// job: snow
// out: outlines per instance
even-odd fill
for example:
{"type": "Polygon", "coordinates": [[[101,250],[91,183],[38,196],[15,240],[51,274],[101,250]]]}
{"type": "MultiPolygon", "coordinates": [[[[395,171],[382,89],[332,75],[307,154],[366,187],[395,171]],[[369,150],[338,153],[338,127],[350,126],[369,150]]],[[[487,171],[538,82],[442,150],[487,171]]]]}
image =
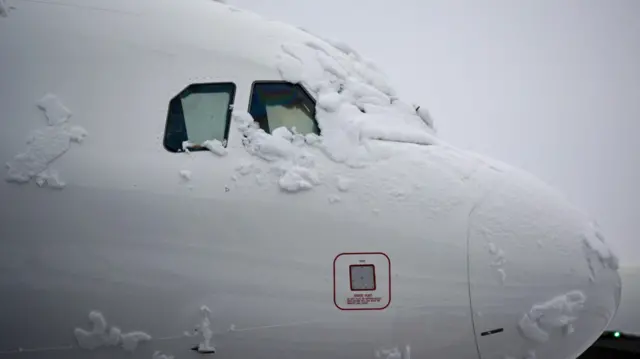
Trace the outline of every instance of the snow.
{"type": "Polygon", "coordinates": [[[155,351],[152,357],[152,359],[174,359],[174,356],[172,356],[165,354],[161,354],[163,353],[159,351],[155,351]]]}
{"type": "Polygon", "coordinates": [[[221,141],[215,139],[213,140],[209,140],[202,142],[202,146],[206,148],[213,153],[219,156],[226,156],[228,152],[226,148],[224,146],[221,141]]]}
{"type": "MultiPolygon", "coordinates": [[[[278,177],[278,184],[283,191],[293,193],[309,190],[321,183],[320,178],[315,169],[315,159],[306,148],[307,144],[306,137],[299,134],[293,133],[284,127],[277,128],[271,135],[256,126],[251,115],[245,112],[233,112],[234,121],[238,122],[240,130],[245,137],[243,141],[244,147],[248,153],[263,160],[271,165],[270,171],[278,177]]],[[[244,176],[252,172],[259,173],[254,165],[249,163],[244,163],[236,168],[237,172],[244,176]]],[[[264,182],[264,178],[256,174],[256,180],[259,184],[264,182]]]]}
{"type": "Polygon", "coordinates": [[[44,111],[48,121],[48,124],[53,126],[61,124],[68,121],[72,114],[70,110],[65,107],[55,95],[48,93],[40,100],[37,103],[38,108],[44,111]]]}
{"type": "Polygon", "coordinates": [[[106,346],[116,346],[121,344],[123,349],[127,351],[135,351],[139,342],[151,340],[151,336],[143,332],[137,331],[123,334],[118,327],[107,327],[107,323],[102,313],[98,311],[91,311],[89,314],[89,319],[94,327],[89,331],[81,328],[77,328],[73,331],[80,348],[91,350],[106,346]]]}
{"type": "Polygon", "coordinates": [[[353,181],[350,179],[346,177],[338,175],[336,178],[337,182],[337,187],[339,191],[343,192],[347,192],[349,189],[353,181]]]}
{"type": "Polygon", "coordinates": [[[181,170],[179,173],[181,177],[184,181],[190,181],[192,177],[192,172],[188,170],[181,170]]]}
{"type": "Polygon", "coordinates": [[[46,94],[36,105],[44,112],[47,119],[47,126],[34,131],[28,136],[26,141],[27,147],[26,151],[17,155],[10,161],[6,163],[7,172],[6,181],[14,183],[27,183],[36,176],[36,183],[42,187],[47,183],[47,187],[60,189],[66,185],[58,173],[50,169],[49,165],[67,152],[71,148],[70,142],[81,143],[88,134],[86,130],[79,126],[69,126],[68,121],[72,113],[52,94],[46,94]]]}
{"type": "Polygon", "coordinates": [[[333,161],[343,163],[352,168],[362,168],[380,159],[367,148],[367,141],[371,139],[406,142],[428,145],[439,144],[433,129],[433,123],[426,110],[399,101],[384,75],[373,65],[344,44],[336,44],[334,49],[320,42],[310,42],[303,44],[284,44],[277,65],[283,79],[295,83],[300,83],[315,94],[317,99],[316,116],[322,134],[321,138],[309,138],[305,135],[305,142],[319,148],[333,161]]]}
{"type": "Polygon", "coordinates": [[[619,259],[611,250],[607,244],[604,236],[596,223],[590,223],[589,227],[583,237],[583,243],[587,252],[587,260],[591,274],[591,280],[594,280],[596,275],[596,269],[591,259],[590,255],[595,255],[603,268],[608,268],[614,270],[618,270],[619,266],[619,259]]]}
{"type": "Polygon", "coordinates": [[[202,315],[200,322],[196,326],[196,331],[200,333],[203,339],[199,344],[197,348],[198,351],[206,353],[209,352],[215,352],[215,348],[211,344],[211,340],[213,336],[213,332],[210,327],[211,324],[210,319],[211,312],[209,308],[203,305],[200,310],[202,315]]]}
{"type": "Polygon", "coordinates": [[[139,342],[143,341],[147,341],[151,340],[151,336],[143,332],[137,331],[121,335],[122,346],[124,350],[129,351],[135,351],[139,342]]]}
{"type": "Polygon", "coordinates": [[[573,291],[566,294],[558,296],[544,303],[534,305],[529,312],[524,314],[518,324],[521,334],[526,338],[535,342],[542,343],[548,341],[550,336],[549,330],[555,328],[563,328],[565,333],[569,334],[573,331],[572,324],[577,318],[577,314],[582,310],[587,297],[580,291],[573,291]]]}
{"type": "Polygon", "coordinates": [[[328,198],[329,203],[333,204],[341,202],[341,197],[337,195],[330,195],[328,198]]]}
{"type": "Polygon", "coordinates": [[[53,189],[63,189],[67,184],[61,180],[59,174],[56,170],[48,169],[36,175],[36,181],[35,179],[36,184],[40,187],[47,186],[53,189]]]}

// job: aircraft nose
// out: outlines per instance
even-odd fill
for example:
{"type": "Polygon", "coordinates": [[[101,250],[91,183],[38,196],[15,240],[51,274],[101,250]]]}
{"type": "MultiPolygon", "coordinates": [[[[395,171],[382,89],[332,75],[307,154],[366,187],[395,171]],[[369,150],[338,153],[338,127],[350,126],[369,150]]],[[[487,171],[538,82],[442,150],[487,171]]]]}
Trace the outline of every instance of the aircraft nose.
{"type": "Polygon", "coordinates": [[[558,359],[575,358],[588,348],[599,336],[613,318],[620,303],[621,285],[617,259],[608,246],[598,225],[558,193],[528,174],[505,168],[495,169],[485,178],[487,191],[471,209],[468,221],[469,278],[474,330],[481,358],[535,358],[558,359]]]}

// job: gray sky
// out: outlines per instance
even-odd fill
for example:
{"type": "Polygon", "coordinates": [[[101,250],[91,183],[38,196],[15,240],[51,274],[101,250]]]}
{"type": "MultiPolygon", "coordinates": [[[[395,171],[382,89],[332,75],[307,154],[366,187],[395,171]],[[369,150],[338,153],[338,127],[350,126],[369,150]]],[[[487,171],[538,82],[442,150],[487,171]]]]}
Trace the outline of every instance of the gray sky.
{"type": "Polygon", "coordinates": [[[234,5],[251,10],[270,18],[301,26],[320,35],[344,41],[384,69],[403,99],[418,102],[427,107],[435,120],[440,136],[456,146],[477,151],[527,170],[565,193],[571,201],[585,209],[597,219],[609,241],[625,265],[640,265],[640,140],[640,61],[640,0],[437,0],[322,0],[229,0],[234,5]]]}

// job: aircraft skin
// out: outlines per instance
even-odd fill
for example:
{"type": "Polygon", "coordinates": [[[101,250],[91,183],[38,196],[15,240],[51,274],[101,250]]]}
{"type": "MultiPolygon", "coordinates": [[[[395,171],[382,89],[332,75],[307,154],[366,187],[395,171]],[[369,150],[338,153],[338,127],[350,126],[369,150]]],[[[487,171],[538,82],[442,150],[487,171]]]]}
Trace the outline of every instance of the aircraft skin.
{"type": "Polygon", "coordinates": [[[328,43],[304,31],[211,1],[129,0],[14,0],[0,20],[0,149],[7,179],[0,183],[0,358],[161,358],[163,354],[177,358],[397,358],[575,358],[597,339],[617,310],[621,292],[617,266],[592,219],[553,190],[527,173],[438,141],[428,144],[382,137],[367,142],[368,150],[384,157],[366,166],[350,166],[309,147],[319,179],[312,189],[286,192],[272,164],[247,150],[239,118],[248,110],[254,81],[286,81],[277,65],[283,44],[314,43],[335,59],[347,56],[328,43]],[[172,153],[163,146],[169,101],[192,83],[235,83],[234,112],[224,156],[205,151],[172,153]],[[375,261],[377,288],[373,297],[380,301],[363,305],[347,303],[358,293],[344,286],[348,266],[375,261]],[[60,178],[18,180],[15,170],[25,152],[46,157],[47,169],[59,171],[60,178]],[[52,125],[57,102],[73,113],[64,124],[52,125]],[[44,138],[52,139],[42,148],[35,147],[44,138]],[[59,136],[58,126],[70,126],[59,136]]]}

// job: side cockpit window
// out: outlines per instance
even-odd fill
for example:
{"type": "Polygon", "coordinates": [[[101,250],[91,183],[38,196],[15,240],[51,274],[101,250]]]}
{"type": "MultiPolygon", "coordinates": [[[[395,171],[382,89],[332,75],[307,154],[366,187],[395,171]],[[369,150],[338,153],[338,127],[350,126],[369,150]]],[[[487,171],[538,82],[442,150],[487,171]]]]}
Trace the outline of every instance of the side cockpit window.
{"type": "Polygon", "coordinates": [[[206,150],[206,141],[220,141],[222,145],[226,147],[229,131],[232,109],[234,101],[236,88],[234,83],[205,83],[190,85],[173,98],[171,99],[168,110],[164,141],[164,147],[171,152],[206,150]]]}
{"type": "Polygon", "coordinates": [[[315,117],[315,103],[312,97],[300,85],[282,82],[255,82],[253,85],[249,111],[252,116],[259,124],[262,129],[269,133],[280,127],[286,127],[291,131],[305,135],[310,133],[317,134],[320,132],[315,117]]]}

